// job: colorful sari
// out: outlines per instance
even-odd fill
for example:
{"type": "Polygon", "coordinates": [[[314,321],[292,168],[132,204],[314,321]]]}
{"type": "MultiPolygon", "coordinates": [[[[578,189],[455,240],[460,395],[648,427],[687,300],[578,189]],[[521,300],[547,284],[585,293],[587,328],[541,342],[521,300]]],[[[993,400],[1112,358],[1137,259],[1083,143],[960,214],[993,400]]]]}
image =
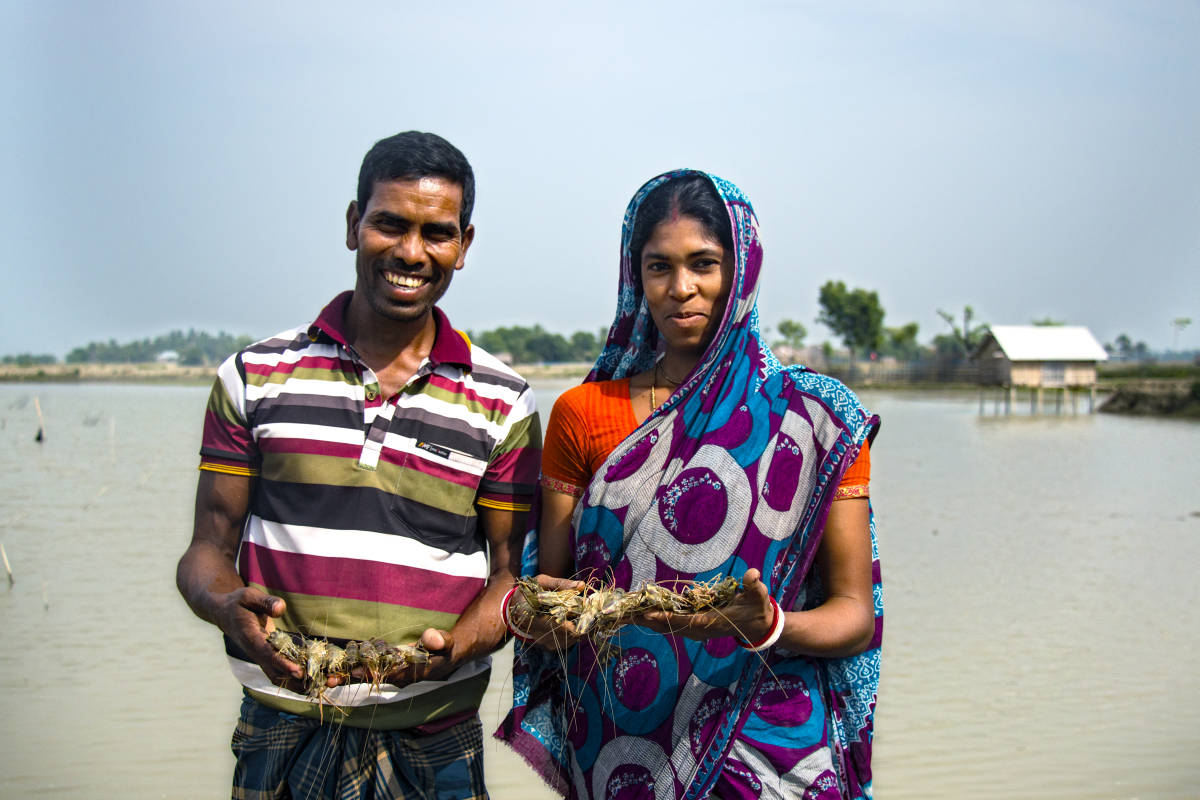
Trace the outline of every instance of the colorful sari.
{"type": "MultiPolygon", "coordinates": [[[[650,581],[703,580],[759,568],[772,596],[786,609],[814,608],[824,599],[814,560],[835,488],[878,422],[842,383],[800,367],[783,368],[760,336],[755,300],[763,255],[753,209],[736,185],[708,175],[729,211],[736,262],[730,297],[717,335],[684,383],[609,455],[584,492],[572,520],[571,548],[578,571],[632,590],[650,581]]],[[[883,608],[873,515],[871,524],[876,630],[869,650],[855,657],[826,659],[799,656],[778,646],[760,654],[742,650],[731,636],[700,642],[626,625],[613,640],[616,653],[600,659],[588,642],[580,643],[561,658],[518,643],[513,677],[514,707],[495,736],[511,743],[552,787],[566,796],[607,800],[759,797],[870,798],[872,725],[878,681],[883,608]]],[[[618,310],[603,352],[586,380],[618,379],[653,367],[659,340],[630,256],[630,237],[639,207],[652,189],[682,171],[651,179],[632,199],[624,219],[618,310]]],[[[537,527],[526,538],[522,572],[537,574],[537,527]]]]}

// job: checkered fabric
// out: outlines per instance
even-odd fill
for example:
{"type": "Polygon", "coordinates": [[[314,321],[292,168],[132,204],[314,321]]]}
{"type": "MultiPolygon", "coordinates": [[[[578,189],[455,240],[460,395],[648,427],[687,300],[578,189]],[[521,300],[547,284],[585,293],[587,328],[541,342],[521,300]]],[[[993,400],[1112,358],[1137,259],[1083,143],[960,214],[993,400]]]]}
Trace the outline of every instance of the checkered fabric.
{"type": "Polygon", "coordinates": [[[232,796],[233,800],[487,800],[483,771],[482,726],[477,715],[436,734],[418,735],[406,730],[374,730],[324,723],[271,709],[245,696],[231,745],[236,758],[232,796]]]}

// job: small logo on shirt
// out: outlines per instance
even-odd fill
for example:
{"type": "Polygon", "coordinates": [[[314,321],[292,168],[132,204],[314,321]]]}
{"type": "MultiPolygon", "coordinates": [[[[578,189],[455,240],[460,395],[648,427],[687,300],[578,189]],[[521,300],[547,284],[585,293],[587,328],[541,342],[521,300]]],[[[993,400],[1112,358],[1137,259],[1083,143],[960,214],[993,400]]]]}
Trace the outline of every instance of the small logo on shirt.
{"type": "Polygon", "coordinates": [[[430,442],[417,441],[415,445],[417,448],[449,461],[474,466],[480,463],[477,459],[473,458],[465,453],[438,445],[430,442]]]}
{"type": "Polygon", "coordinates": [[[417,441],[416,447],[445,459],[450,459],[452,451],[447,448],[428,442],[423,442],[417,441]]]}

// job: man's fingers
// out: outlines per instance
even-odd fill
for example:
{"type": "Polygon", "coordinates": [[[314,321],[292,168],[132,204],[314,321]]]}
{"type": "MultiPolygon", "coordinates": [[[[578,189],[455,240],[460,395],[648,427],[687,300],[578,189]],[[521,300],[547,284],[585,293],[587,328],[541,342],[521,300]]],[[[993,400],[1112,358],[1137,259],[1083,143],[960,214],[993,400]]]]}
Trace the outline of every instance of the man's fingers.
{"type": "Polygon", "coordinates": [[[240,602],[243,607],[255,613],[277,618],[282,616],[286,608],[286,603],[282,598],[266,594],[254,589],[248,588],[243,592],[240,602]]]}
{"type": "Polygon", "coordinates": [[[425,648],[431,652],[439,652],[452,650],[453,646],[453,636],[447,631],[429,628],[422,635],[420,642],[425,648]]]}

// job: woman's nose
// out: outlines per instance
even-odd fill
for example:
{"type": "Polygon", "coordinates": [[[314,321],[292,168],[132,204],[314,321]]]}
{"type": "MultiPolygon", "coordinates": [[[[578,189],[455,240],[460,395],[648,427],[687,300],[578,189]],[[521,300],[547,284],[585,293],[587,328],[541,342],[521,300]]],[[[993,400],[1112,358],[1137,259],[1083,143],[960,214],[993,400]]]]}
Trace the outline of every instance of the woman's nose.
{"type": "Polygon", "coordinates": [[[676,269],[673,274],[669,289],[673,297],[687,297],[695,292],[695,283],[688,270],[682,269],[676,269]]]}

